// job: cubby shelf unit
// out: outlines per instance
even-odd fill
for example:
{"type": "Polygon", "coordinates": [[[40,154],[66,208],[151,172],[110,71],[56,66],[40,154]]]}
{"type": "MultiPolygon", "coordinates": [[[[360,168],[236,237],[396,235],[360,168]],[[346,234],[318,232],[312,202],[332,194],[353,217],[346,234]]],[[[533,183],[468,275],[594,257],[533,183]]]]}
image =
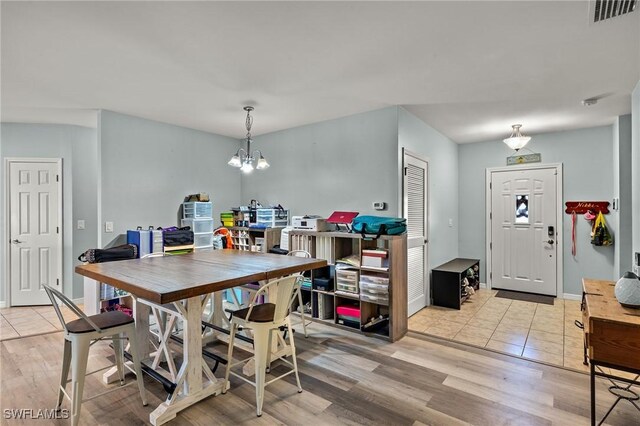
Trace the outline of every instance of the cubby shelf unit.
{"type": "MultiPolygon", "coordinates": [[[[289,234],[289,250],[306,250],[315,258],[327,260],[328,266],[310,272],[313,285],[311,290],[303,288],[303,303],[311,302],[311,320],[359,333],[395,341],[403,337],[407,331],[407,242],[406,235],[392,236],[382,236],[377,239],[365,239],[359,234],[344,232],[319,232],[292,230],[289,234]],[[336,261],[353,255],[357,258],[358,266],[349,266],[350,273],[346,275],[349,283],[353,282],[353,272],[357,273],[358,284],[362,275],[375,277],[385,282],[388,280],[388,292],[378,301],[365,301],[358,286],[357,292],[336,292],[337,286],[336,261]],[[367,250],[376,249],[386,251],[388,258],[388,268],[360,267],[363,249],[367,250]],[[342,305],[360,308],[360,316],[357,329],[353,321],[349,325],[339,324],[336,309],[342,305]],[[367,330],[363,330],[363,326],[373,317],[381,316],[388,316],[388,321],[382,321],[367,330]],[[332,306],[334,317],[327,319],[318,318],[321,297],[324,314],[327,312],[327,306],[332,306]],[[329,278],[329,288],[318,289],[315,278],[329,278]]],[[[348,283],[342,288],[348,288],[348,283]]]]}

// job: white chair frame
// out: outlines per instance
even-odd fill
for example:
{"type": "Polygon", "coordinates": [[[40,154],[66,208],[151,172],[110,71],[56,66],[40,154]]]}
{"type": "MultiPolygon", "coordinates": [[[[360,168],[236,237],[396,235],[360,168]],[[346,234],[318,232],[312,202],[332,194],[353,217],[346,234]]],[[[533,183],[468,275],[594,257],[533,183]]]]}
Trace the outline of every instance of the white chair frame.
{"type": "Polygon", "coordinates": [[[125,385],[125,368],[134,373],[143,405],[147,406],[147,402],[139,357],[135,340],[135,322],[102,330],[87,316],[72,301],[59,291],[47,285],[43,284],[64,330],[64,348],[63,363],[59,387],[56,409],[60,410],[64,396],[71,401],[71,422],[73,426],[78,424],[82,403],[105,395],[133,384],[133,381],[125,385]],[[84,399],[82,399],[85,377],[113,367],[112,365],[88,373],[86,372],[90,346],[101,340],[112,340],[115,354],[115,366],[117,370],[121,386],[84,399]],[[58,300],[65,305],[76,315],[88,323],[95,330],[82,333],[75,333],[69,332],[63,315],[58,305],[58,300]],[[124,363],[124,349],[123,342],[125,333],[131,343],[131,352],[133,360],[133,370],[124,363]],[[71,381],[71,396],[66,392],[66,385],[71,381]],[[67,379],[71,368],[72,380],[67,379]]]}
{"type": "MultiPolygon", "coordinates": [[[[229,388],[229,375],[231,374],[252,385],[256,388],[256,415],[261,417],[264,398],[264,387],[290,374],[295,373],[298,388],[298,392],[302,392],[298,371],[295,346],[290,318],[290,307],[297,296],[296,289],[302,277],[301,275],[292,275],[271,282],[261,287],[254,295],[245,318],[232,317],[228,352],[227,357],[228,362],[225,374],[225,383],[224,390],[229,388]],[[238,327],[253,329],[254,347],[254,357],[233,363],[232,359],[235,337],[238,327]],[[265,322],[254,322],[249,319],[259,297],[269,291],[275,296],[275,311],[273,321],[265,322]],[[272,332],[277,332],[283,325],[287,329],[292,358],[292,363],[285,359],[283,354],[276,358],[272,360],[272,332]],[[266,370],[270,367],[271,361],[281,360],[293,369],[265,383],[266,370]],[[253,359],[255,360],[255,383],[245,377],[232,371],[231,368],[245,363],[253,359]]],[[[283,338],[277,333],[278,338],[283,338]]]]}

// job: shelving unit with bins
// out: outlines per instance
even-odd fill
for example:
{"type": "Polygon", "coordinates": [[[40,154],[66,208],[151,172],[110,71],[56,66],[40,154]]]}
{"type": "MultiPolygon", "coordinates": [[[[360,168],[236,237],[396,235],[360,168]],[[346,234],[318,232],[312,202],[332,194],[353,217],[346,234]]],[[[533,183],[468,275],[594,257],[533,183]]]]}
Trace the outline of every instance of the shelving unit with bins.
{"type": "Polygon", "coordinates": [[[229,228],[233,242],[234,248],[240,250],[251,251],[252,247],[256,247],[256,251],[267,253],[276,245],[280,244],[280,237],[283,227],[265,228],[235,227],[229,228]]]}
{"type": "Polygon", "coordinates": [[[312,290],[303,288],[303,303],[311,302],[311,320],[356,332],[395,341],[406,335],[407,329],[407,244],[406,235],[392,236],[382,236],[376,240],[363,239],[359,234],[344,232],[319,232],[292,230],[289,234],[289,250],[306,250],[314,257],[327,260],[329,266],[311,271],[312,290]],[[361,262],[362,250],[384,250],[388,257],[388,267],[373,267],[353,266],[343,269],[336,265],[338,260],[354,255],[357,260],[361,262]],[[350,306],[361,310],[358,325],[343,321],[338,317],[337,310],[338,306],[350,306]],[[372,317],[381,316],[388,316],[388,320],[382,320],[368,328],[364,327],[372,317]],[[318,284],[322,284],[324,289],[318,288],[318,284]]]}
{"type": "Polygon", "coordinates": [[[194,250],[213,250],[213,232],[214,228],[213,207],[211,202],[183,202],[182,207],[183,217],[181,221],[181,226],[190,226],[194,234],[194,250]]]}

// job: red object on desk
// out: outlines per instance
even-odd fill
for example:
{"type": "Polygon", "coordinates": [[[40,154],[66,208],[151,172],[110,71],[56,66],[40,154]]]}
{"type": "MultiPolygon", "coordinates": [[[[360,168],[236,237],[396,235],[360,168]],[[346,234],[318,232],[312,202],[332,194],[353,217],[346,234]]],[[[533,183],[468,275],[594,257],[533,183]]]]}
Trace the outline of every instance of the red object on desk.
{"type": "Polygon", "coordinates": [[[596,213],[601,212],[604,214],[608,214],[609,212],[608,206],[611,204],[607,201],[569,201],[565,203],[566,207],[565,213],[570,214],[574,212],[578,214],[583,214],[591,211],[596,213]]]}

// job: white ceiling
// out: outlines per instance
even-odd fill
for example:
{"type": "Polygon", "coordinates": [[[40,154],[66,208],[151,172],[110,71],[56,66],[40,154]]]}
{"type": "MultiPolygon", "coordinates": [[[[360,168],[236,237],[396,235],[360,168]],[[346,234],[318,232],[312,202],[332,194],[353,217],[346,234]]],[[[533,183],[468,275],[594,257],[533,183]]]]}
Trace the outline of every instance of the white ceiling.
{"type": "Polygon", "coordinates": [[[50,122],[95,125],[95,109],[107,109],[235,137],[244,136],[244,104],[255,104],[254,134],[261,134],[393,105],[402,105],[457,142],[463,143],[506,137],[512,123],[523,123],[523,133],[531,134],[611,123],[615,116],[630,112],[630,93],[640,78],[640,11],[599,24],[589,25],[586,1],[430,2],[77,2],[1,2],[1,121],[50,122]],[[605,95],[597,105],[586,109],[579,102],[585,98],[605,95]]]}

